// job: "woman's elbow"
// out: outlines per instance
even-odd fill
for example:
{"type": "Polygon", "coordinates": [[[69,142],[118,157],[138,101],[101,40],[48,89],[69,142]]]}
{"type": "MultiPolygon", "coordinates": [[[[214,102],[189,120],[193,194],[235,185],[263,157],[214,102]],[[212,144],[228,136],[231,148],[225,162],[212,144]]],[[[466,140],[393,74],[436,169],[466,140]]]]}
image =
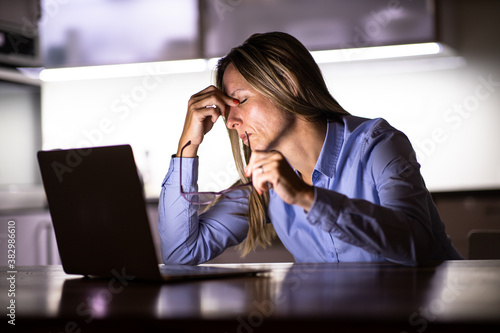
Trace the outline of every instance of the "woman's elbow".
{"type": "Polygon", "coordinates": [[[162,262],[167,265],[197,265],[198,263],[195,257],[194,257],[189,253],[178,248],[176,249],[164,249],[162,245],[161,254],[162,258],[162,262]]]}
{"type": "Polygon", "coordinates": [[[418,266],[422,266],[429,262],[431,257],[434,245],[434,239],[431,237],[425,237],[424,239],[416,240],[412,240],[408,251],[408,257],[404,260],[403,265],[410,266],[414,267],[418,266]]]}

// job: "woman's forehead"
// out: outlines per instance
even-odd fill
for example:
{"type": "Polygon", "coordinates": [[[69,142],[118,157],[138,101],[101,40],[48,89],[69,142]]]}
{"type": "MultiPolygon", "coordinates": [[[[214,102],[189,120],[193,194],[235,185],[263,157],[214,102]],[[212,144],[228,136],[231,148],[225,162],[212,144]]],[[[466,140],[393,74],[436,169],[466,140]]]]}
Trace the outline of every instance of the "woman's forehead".
{"type": "Polygon", "coordinates": [[[233,94],[244,92],[242,91],[247,91],[251,89],[251,87],[241,74],[231,62],[226,68],[224,72],[223,79],[223,88],[226,93],[230,96],[235,95],[233,94]]]}

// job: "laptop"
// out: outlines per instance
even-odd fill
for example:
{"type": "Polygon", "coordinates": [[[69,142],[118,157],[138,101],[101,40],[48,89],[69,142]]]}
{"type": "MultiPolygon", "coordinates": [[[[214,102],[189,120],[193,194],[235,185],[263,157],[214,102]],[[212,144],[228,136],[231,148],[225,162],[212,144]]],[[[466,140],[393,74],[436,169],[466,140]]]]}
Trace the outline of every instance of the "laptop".
{"type": "Polygon", "coordinates": [[[249,275],[254,275],[264,270],[243,267],[233,268],[206,266],[172,265],[159,265],[146,208],[144,192],[130,145],[111,146],[47,151],[39,151],[37,156],[63,268],[66,273],[109,278],[127,277],[131,280],[168,281],[249,275]]]}

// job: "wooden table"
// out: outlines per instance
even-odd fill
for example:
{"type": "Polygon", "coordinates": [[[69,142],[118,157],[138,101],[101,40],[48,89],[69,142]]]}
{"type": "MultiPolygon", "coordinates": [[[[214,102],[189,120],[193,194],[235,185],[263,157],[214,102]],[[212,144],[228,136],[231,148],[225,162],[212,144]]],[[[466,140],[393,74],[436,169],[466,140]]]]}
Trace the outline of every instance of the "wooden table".
{"type": "Polygon", "coordinates": [[[7,274],[7,268],[2,267],[0,285],[2,316],[2,326],[18,332],[121,332],[126,331],[149,332],[160,330],[164,332],[226,332],[245,333],[268,332],[340,332],[436,332],[500,332],[500,261],[454,261],[439,263],[431,266],[414,268],[387,263],[289,264],[285,263],[255,265],[269,268],[270,272],[260,276],[192,281],[164,284],[129,281],[87,279],[72,275],[66,275],[59,266],[18,267],[15,274],[7,274]],[[9,301],[15,299],[15,327],[9,324],[9,301]],[[9,290],[15,288],[15,296],[9,295],[9,290]],[[8,279],[15,275],[15,285],[8,279]]]}

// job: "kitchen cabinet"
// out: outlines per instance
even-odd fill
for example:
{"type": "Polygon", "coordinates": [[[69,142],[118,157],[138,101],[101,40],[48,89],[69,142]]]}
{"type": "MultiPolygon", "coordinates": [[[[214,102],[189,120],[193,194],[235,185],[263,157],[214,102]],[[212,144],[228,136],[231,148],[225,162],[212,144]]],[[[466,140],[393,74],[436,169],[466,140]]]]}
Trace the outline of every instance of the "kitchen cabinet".
{"type": "Polygon", "coordinates": [[[15,262],[16,266],[25,265],[47,265],[60,264],[54,232],[52,226],[50,215],[48,210],[40,209],[41,210],[18,211],[11,213],[0,213],[0,266],[6,266],[8,258],[8,246],[9,234],[8,227],[14,227],[15,231],[15,262]]]}

